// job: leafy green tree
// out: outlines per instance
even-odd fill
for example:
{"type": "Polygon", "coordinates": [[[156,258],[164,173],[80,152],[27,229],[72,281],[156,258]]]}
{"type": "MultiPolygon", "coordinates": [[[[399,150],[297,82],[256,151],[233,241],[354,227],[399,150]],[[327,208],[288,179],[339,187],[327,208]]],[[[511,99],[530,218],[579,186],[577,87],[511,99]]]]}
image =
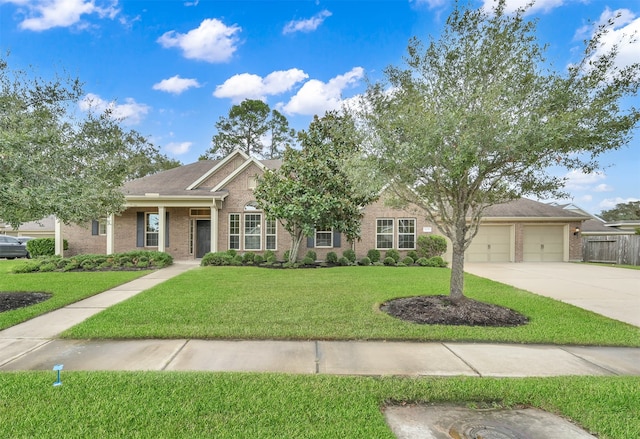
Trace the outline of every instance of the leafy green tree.
{"type": "Polygon", "coordinates": [[[417,39],[410,40],[404,66],[390,66],[385,71],[385,83],[371,84],[364,97],[363,131],[369,134],[367,146],[372,167],[385,176],[398,203],[416,205],[452,242],[452,263],[450,297],[454,301],[464,299],[464,253],[476,234],[486,207],[528,195],[544,198],[563,196],[564,181],[548,171],[552,166],[591,172],[600,168],[597,158],[603,152],[616,149],[627,143],[640,117],[638,108],[623,109],[623,99],[637,95],[640,73],[639,63],[620,69],[616,65],[617,46],[603,54],[601,44],[607,28],[602,26],[587,44],[581,61],[561,73],[548,66],[543,55],[545,48],[536,39],[536,22],[525,19],[527,6],[510,15],[505,12],[505,1],[501,0],[491,12],[457,4],[439,37],[425,46],[417,39]]]}
{"type": "Polygon", "coordinates": [[[621,203],[617,204],[614,208],[607,210],[602,211],[599,216],[604,220],[609,222],[623,220],[640,220],[640,201],[633,201],[626,203],[621,203]]]}
{"type": "Polygon", "coordinates": [[[132,130],[127,133],[128,142],[132,147],[128,153],[126,162],[128,168],[126,180],[130,180],[140,178],[183,165],[180,161],[169,157],[161,153],[157,148],[138,132],[132,130]]]}
{"type": "Polygon", "coordinates": [[[370,193],[363,193],[355,190],[348,176],[342,168],[344,160],[360,150],[360,143],[352,118],[332,112],[321,118],[315,117],[307,130],[299,133],[301,151],[290,148],[285,149],[283,164],[279,169],[266,171],[260,180],[254,194],[258,203],[268,217],[279,221],[292,238],[292,246],[289,252],[289,262],[295,262],[302,239],[306,236],[311,236],[316,228],[325,229],[331,228],[345,234],[346,238],[351,241],[358,238],[360,233],[361,207],[373,201],[377,197],[370,193]]]}
{"type": "Polygon", "coordinates": [[[271,118],[269,122],[269,126],[271,137],[271,141],[263,156],[267,159],[281,159],[286,148],[294,147],[295,143],[295,137],[296,133],[294,129],[290,128],[288,121],[284,115],[274,109],[271,114],[271,118]]]}
{"type": "Polygon", "coordinates": [[[23,222],[38,220],[53,214],[65,223],[81,223],[102,215],[121,212],[124,204],[124,198],[120,188],[130,172],[128,161],[134,155],[149,151],[149,146],[138,133],[123,130],[109,112],[79,116],[76,107],[84,94],[80,80],[58,76],[51,80],[35,77],[24,71],[12,70],[5,59],[0,59],[0,219],[16,228],[23,222]]]}

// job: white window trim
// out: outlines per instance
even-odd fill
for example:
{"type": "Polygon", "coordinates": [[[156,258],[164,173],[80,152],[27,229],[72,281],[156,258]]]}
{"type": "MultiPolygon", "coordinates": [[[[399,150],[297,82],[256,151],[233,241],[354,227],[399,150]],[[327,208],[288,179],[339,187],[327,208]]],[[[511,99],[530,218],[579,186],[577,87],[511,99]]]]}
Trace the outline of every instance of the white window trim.
{"type": "Polygon", "coordinates": [[[106,218],[100,218],[98,221],[98,235],[101,236],[106,236],[107,234],[107,229],[108,219],[106,218]]]}
{"type": "Polygon", "coordinates": [[[377,250],[387,250],[395,248],[395,232],[396,222],[394,218],[376,218],[375,242],[375,246],[377,250]],[[378,233],[378,221],[392,221],[391,229],[391,233],[378,233]],[[391,247],[387,248],[378,246],[378,236],[391,236],[391,247]]]}
{"type": "Polygon", "coordinates": [[[265,250],[267,250],[276,251],[278,246],[278,225],[277,220],[273,219],[274,227],[274,233],[269,235],[267,225],[267,221],[269,221],[266,217],[265,219],[265,223],[264,227],[265,233],[265,239],[264,244],[265,250]],[[269,237],[272,236],[275,238],[274,248],[268,248],[267,241],[267,237],[269,237]]]}
{"type": "Polygon", "coordinates": [[[416,250],[417,230],[417,222],[415,218],[397,218],[397,232],[398,238],[397,236],[398,248],[400,250],[416,250]],[[413,234],[407,233],[400,233],[400,221],[413,221],[413,234]],[[400,241],[401,243],[400,236],[403,235],[413,235],[413,247],[400,248],[400,241]]]}
{"type": "Polygon", "coordinates": [[[160,231],[154,232],[149,232],[149,219],[150,215],[158,215],[158,229],[159,225],[160,218],[158,212],[145,212],[145,225],[144,223],[145,230],[144,243],[145,247],[152,248],[157,248],[159,241],[159,235],[160,231]],[[149,245],[149,235],[156,235],[156,245],[149,245]]]}
{"type": "Polygon", "coordinates": [[[333,228],[330,229],[322,230],[320,230],[316,229],[314,233],[314,248],[333,248],[333,228]],[[326,246],[322,245],[318,245],[318,233],[329,233],[330,235],[330,240],[329,238],[330,245],[326,246]]]}
{"type": "Polygon", "coordinates": [[[245,213],[243,217],[242,227],[243,237],[242,242],[243,246],[242,246],[245,251],[262,251],[263,245],[263,232],[262,228],[263,218],[263,213],[245,213]],[[257,223],[260,228],[259,234],[247,234],[246,223],[248,216],[259,216],[257,223]],[[259,236],[259,248],[255,248],[247,249],[246,242],[247,237],[254,237],[259,236]]]}
{"type": "Polygon", "coordinates": [[[240,250],[242,245],[242,228],[243,220],[241,213],[229,213],[228,232],[228,243],[227,247],[232,250],[231,243],[231,236],[238,236],[238,248],[233,250],[240,250]],[[231,220],[232,216],[238,216],[238,234],[231,234],[231,220]]]}

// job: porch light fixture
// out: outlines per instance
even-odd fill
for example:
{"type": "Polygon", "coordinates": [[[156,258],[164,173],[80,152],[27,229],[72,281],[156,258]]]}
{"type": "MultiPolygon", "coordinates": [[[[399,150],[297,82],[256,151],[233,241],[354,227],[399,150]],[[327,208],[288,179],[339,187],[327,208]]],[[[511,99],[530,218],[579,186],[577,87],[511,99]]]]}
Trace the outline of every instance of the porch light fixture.
{"type": "Polygon", "coordinates": [[[578,227],[576,227],[574,232],[573,235],[576,236],[580,234],[580,228],[578,227]]]}

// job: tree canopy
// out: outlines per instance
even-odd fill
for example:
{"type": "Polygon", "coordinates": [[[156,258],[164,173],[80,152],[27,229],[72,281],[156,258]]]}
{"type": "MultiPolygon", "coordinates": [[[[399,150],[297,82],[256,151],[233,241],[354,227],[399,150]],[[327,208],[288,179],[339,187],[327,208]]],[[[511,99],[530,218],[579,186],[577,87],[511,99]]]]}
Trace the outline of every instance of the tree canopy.
{"type": "Polygon", "coordinates": [[[356,190],[349,177],[343,170],[343,162],[359,151],[361,146],[352,118],[332,112],[321,118],[315,117],[307,130],[299,133],[301,150],[290,148],[285,149],[283,164],[278,170],[266,170],[254,192],[258,203],[268,217],[278,220],[291,236],[292,244],[289,254],[289,262],[295,262],[300,244],[303,237],[312,235],[316,229],[323,230],[332,229],[344,233],[347,239],[351,241],[358,238],[360,234],[361,207],[375,200],[377,195],[356,190]]]}
{"type": "Polygon", "coordinates": [[[275,159],[281,157],[285,147],[293,145],[295,131],[289,127],[287,118],[276,110],[272,111],[266,103],[260,100],[246,99],[239,104],[232,106],[227,117],[221,116],[215,125],[217,132],[212,139],[212,147],[200,156],[200,160],[223,158],[236,149],[240,149],[248,155],[269,159],[275,159]]]}
{"type": "Polygon", "coordinates": [[[604,220],[610,222],[624,220],[640,220],[640,201],[629,201],[631,202],[617,204],[614,208],[607,210],[602,211],[599,216],[604,220]]]}
{"type": "Polygon", "coordinates": [[[389,66],[385,71],[386,81],[370,85],[363,100],[363,132],[368,134],[368,161],[388,181],[398,203],[416,205],[452,242],[453,257],[450,294],[453,300],[463,299],[464,254],[476,233],[486,207],[528,195],[544,198],[563,195],[564,180],[555,176],[549,168],[561,167],[589,172],[599,169],[598,156],[603,152],[621,147],[627,142],[640,117],[637,108],[623,109],[623,99],[638,94],[640,67],[637,63],[625,68],[616,67],[617,47],[600,54],[600,43],[607,29],[602,26],[587,44],[581,61],[562,72],[553,71],[544,58],[545,47],[537,41],[536,22],[526,19],[527,6],[510,15],[505,12],[505,1],[501,0],[492,11],[456,5],[440,36],[425,45],[415,37],[409,42],[404,66],[389,66]]]}
{"type": "Polygon", "coordinates": [[[65,223],[81,223],[109,213],[119,213],[125,202],[120,188],[125,179],[139,176],[141,164],[147,167],[142,172],[156,172],[158,166],[171,166],[176,163],[159,154],[158,150],[136,131],[125,131],[109,113],[78,115],[78,101],[84,96],[82,85],[78,79],[57,76],[51,80],[35,77],[19,70],[11,70],[6,59],[0,59],[0,219],[15,227],[27,221],[36,221],[53,214],[65,223]],[[136,162],[136,169],[132,168],[132,162],[136,162]]]}

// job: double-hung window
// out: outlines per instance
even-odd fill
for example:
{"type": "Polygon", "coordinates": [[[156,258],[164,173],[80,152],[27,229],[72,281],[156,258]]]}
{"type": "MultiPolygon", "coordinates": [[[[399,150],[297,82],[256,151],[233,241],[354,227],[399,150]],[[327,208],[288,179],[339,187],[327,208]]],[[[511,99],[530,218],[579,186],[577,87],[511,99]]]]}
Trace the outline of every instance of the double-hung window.
{"type": "Polygon", "coordinates": [[[275,219],[266,219],[265,222],[265,238],[266,250],[277,250],[277,234],[276,236],[277,228],[277,224],[275,219]]]}
{"type": "Polygon", "coordinates": [[[254,214],[244,214],[244,250],[261,250],[261,231],[262,215],[258,213],[254,214]]]}
{"type": "Polygon", "coordinates": [[[229,249],[240,250],[240,213],[231,213],[229,216],[229,249]]]}
{"type": "Polygon", "coordinates": [[[415,249],[416,235],[416,228],[415,219],[398,219],[398,248],[405,250],[415,249]]]}
{"type": "Polygon", "coordinates": [[[394,248],[394,219],[376,219],[376,249],[390,249],[394,248]]]}
{"type": "Polygon", "coordinates": [[[159,223],[159,213],[146,213],[145,218],[145,247],[158,247],[159,223]]]}
{"type": "Polygon", "coordinates": [[[320,248],[329,248],[333,247],[333,229],[327,230],[316,230],[315,235],[315,247],[320,248]]]}

